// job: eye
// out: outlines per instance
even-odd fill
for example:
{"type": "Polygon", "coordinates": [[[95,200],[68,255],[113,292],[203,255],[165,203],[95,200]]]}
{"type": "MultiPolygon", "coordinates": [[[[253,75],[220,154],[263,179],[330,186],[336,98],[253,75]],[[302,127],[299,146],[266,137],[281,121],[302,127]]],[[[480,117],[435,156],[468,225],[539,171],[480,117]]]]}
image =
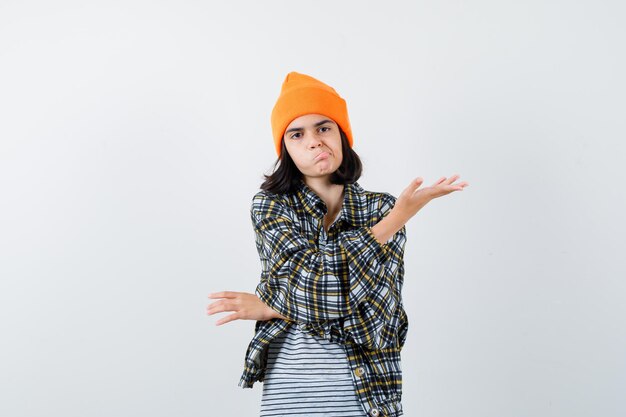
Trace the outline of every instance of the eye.
{"type": "Polygon", "coordinates": [[[298,132],[295,133],[290,136],[290,138],[294,138],[295,134],[296,135],[302,134],[298,132]]]}
{"type": "Polygon", "coordinates": [[[326,129],[330,130],[330,127],[324,126],[319,129],[326,129]]]}

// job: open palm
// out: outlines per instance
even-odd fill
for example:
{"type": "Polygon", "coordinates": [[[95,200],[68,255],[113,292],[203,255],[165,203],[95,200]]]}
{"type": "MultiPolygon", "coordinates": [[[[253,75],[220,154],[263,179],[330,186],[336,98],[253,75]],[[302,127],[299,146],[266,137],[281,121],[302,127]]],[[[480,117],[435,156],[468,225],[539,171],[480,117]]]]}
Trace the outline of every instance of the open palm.
{"type": "Polygon", "coordinates": [[[396,206],[405,213],[410,218],[425,205],[433,199],[449,194],[454,191],[462,191],[464,187],[469,186],[468,182],[454,183],[460,176],[456,174],[449,178],[442,177],[430,186],[420,188],[423,182],[423,178],[418,177],[411,181],[408,187],[403,190],[396,202],[396,206]]]}

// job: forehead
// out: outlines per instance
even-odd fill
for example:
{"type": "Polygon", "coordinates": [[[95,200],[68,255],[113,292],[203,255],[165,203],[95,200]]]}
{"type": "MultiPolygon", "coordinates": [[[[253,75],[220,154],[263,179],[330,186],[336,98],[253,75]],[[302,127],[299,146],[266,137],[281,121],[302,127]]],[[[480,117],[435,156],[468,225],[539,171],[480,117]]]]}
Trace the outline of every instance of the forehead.
{"type": "Polygon", "coordinates": [[[291,123],[287,127],[287,129],[294,128],[302,128],[313,125],[323,120],[328,120],[333,123],[335,123],[333,119],[329,117],[322,114],[307,114],[298,117],[291,121],[291,123]]]}

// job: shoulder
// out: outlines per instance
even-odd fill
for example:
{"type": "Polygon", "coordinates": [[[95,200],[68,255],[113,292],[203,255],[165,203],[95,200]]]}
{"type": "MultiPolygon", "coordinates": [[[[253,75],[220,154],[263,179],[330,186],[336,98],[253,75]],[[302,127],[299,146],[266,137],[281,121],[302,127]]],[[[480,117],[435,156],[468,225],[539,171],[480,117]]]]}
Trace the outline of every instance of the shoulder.
{"type": "Polygon", "coordinates": [[[281,194],[275,194],[264,190],[260,190],[254,194],[251,200],[250,210],[252,218],[260,219],[268,217],[289,216],[291,209],[289,196],[281,194]]]}

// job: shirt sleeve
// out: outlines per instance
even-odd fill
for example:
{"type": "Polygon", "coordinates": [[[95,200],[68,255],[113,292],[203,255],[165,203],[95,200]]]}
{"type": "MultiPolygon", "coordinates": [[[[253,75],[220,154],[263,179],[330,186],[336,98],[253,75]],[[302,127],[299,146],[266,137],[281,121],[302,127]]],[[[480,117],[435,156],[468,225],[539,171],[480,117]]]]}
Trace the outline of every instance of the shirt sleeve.
{"type": "Polygon", "coordinates": [[[406,240],[406,230],[404,225],[388,244],[392,253],[384,274],[373,289],[350,315],[336,319],[305,323],[299,322],[298,326],[302,330],[338,343],[344,343],[350,341],[370,350],[376,350],[404,345],[408,323],[408,318],[404,310],[402,300],[402,289],[404,273],[404,262],[403,257],[406,240]]]}
{"type": "MultiPolygon", "coordinates": [[[[369,227],[359,227],[341,231],[337,244],[330,244],[318,251],[316,243],[300,232],[294,218],[294,211],[283,202],[273,199],[262,192],[254,196],[251,212],[259,253],[264,264],[262,278],[255,292],[262,301],[288,319],[297,323],[304,330],[337,341],[345,341],[349,338],[356,343],[369,347],[378,347],[394,343],[399,318],[401,314],[401,289],[403,273],[403,256],[406,233],[405,226],[383,245],[377,241],[369,227]]],[[[392,208],[396,198],[386,194],[381,212],[381,219],[392,208]]]]}

